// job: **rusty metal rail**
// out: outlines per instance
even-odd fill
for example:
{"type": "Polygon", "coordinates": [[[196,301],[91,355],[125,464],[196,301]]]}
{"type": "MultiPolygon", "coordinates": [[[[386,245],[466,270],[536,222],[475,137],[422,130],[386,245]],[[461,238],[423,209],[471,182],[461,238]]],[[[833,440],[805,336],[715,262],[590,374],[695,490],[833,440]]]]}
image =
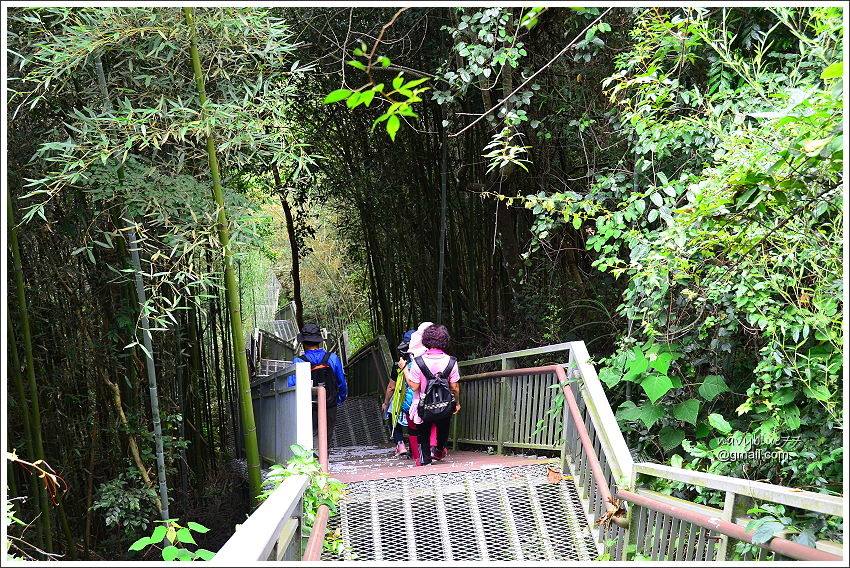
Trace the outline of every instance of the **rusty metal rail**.
{"type": "Polygon", "coordinates": [[[753,543],[752,539],[753,533],[747,531],[739,525],[693,511],[625,490],[619,490],[616,497],[691,523],[702,527],[780,554],[797,560],[818,561],[842,561],[842,557],[779,537],[775,537],[766,543],[753,543]]]}
{"type": "Polygon", "coordinates": [[[562,366],[556,365],[543,366],[519,369],[510,369],[476,374],[463,377],[461,381],[468,381],[481,380],[499,377],[520,376],[544,373],[554,373],[561,387],[573,423],[579,435],[582,447],[587,457],[598,492],[610,517],[619,526],[625,526],[625,517],[617,516],[617,508],[613,501],[610,488],[603,472],[595,449],[592,443],[574,395],[569,385],[569,380],[562,366]]]}

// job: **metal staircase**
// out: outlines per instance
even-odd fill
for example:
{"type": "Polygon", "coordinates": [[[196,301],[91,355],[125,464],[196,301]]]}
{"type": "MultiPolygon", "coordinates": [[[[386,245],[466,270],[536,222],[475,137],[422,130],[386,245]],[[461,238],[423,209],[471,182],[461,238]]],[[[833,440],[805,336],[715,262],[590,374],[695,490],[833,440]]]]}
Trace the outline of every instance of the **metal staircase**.
{"type": "MultiPolygon", "coordinates": [[[[248,520],[215,557],[217,564],[232,565],[247,561],[287,559],[353,561],[463,561],[564,562],[596,559],[701,561],[797,559],[824,562],[841,562],[845,554],[843,542],[821,539],[813,547],[776,535],[767,542],[753,543],[753,533],[745,531],[753,503],[774,504],[843,523],[844,501],[840,496],[633,460],[583,342],[573,342],[500,354],[458,363],[463,369],[463,411],[453,421],[449,459],[423,469],[401,462],[387,463],[393,447],[386,443],[376,396],[385,392],[387,373],[392,364],[386,339],[380,336],[352,355],[346,368],[350,397],[340,411],[331,459],[331,474],[348,484],[348,493],[328,523],[328,508],[320,505],[306,548],[296,536],[304,516],[300,510],[309,478],[292,475],[248,520]],[[700,504],[654,490],[661,484],[682,486],[686,496],[708,490],[724,495],[722,508],[700,504]],[[517,361],[561,352],[562,363],[526,368],[517,361]],[[554,387],[564,394],[563,414],[550,412],[554,387]],[[539,450],[561,455],[557,462],[515,454],[539,450]],[[332,553],[321,548],[325,535],[343,546],[332,553]],[[502,370],[474,372],[484,366],[500,366],[502,370]]],[[[251,385],[261,448],[275,449],[275,461],[285,463],[286,435],[301,433],[301,418],[306,418],[306,446],[312,434],[309,417],[309,366],[301,363],[282,372],[298,375],[295,387],[282,387],[274,374],[251,385]]]]}
{"type": "Polygon", "coordinates": [[[589,561],[597,557],[598,551],[572,478],[563,478],[552,482],[547,465],[532,465],[494,468],[474,471],[428,474],[410,477],[366,481],[350,484],[348,495],[329,524],[329,533],[339,534],[347,549],[339,556],[326,552],[322,560],[408,561],[589,561]]]}
{"type": "MultiPolygon", "coordinates": [[[[328,533],[339,535],[346,549],[340,556],[325,551],[323,560],[402,561],[585,561],[594,559],[599,553],[573,479],[556,473],[560,462],[524,466],[491,467],[487,469],[433,473],[426,467],[420,475],[348,483],[348,494],[329,523],[328,533]]],[[[333,453],[390,446],[386,431],[380,418],[380,408],[375,397],[351,397],[341,408],[334,438],[333,453]]]]}
{"type": "Polygon", "coordinates": [[[351,446],[386,446],[390,443],[387,429],[381,419],[380,403],[373,397],[347,397],[337,416],[337,422],[331,442],[331,447],[336,448],[351,446]]]}

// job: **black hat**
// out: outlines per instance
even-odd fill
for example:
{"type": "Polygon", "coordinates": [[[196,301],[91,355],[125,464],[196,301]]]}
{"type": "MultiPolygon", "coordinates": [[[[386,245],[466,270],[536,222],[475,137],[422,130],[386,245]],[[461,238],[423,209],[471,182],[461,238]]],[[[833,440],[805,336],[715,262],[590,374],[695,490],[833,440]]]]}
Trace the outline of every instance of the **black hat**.
{"type": "Polygon", "coordinates": [[[297,341],[300,343],[313,343],[318,344],[324,341],[319,326],[313,323],[308,323],[303,326],[300,333],[297,334],[297,341]]]}
{"type": "Polygon", "coordinates": [[[409,350],[409,342],[411,337],[416,330],[409,330],[404,334],[402,343],[401,343],[396,347],[400,352],[405,353],[409,350]]]}

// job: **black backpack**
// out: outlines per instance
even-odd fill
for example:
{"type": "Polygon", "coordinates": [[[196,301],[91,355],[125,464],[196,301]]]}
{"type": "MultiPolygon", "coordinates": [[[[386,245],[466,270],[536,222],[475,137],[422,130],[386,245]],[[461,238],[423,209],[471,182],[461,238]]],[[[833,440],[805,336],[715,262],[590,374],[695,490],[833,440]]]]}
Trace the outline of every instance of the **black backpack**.
{"type": "Polygon", "coordinates": [[[434,375],[431,371],[420,355],[414,359],[427,380],[426,392],[420,394],[420,400],[417,408],[420,418],[425,422],[431,422],[443,420],[452,416],[456,407],[456,403],[454,395],[450,389],[448,379],[453,368],[457,361],[455,357],[451,357],[445,370],[434,375]]]}
{"type": "MultiPolygon", "coordinates": [[[[295,358],[307,362],[311,364],[311,371],[312,383],[314,387],[320,386],[324,386],[326,390],[326,407],[336,406],[338,402],[338,385],[336,375],[328,363],[331,352],[327,351],[326,352],[320,363],[314,365],[304,356],[300,355],[295,358]]],[[[313,403],[317,403],[314,395],[313,403]]]]}

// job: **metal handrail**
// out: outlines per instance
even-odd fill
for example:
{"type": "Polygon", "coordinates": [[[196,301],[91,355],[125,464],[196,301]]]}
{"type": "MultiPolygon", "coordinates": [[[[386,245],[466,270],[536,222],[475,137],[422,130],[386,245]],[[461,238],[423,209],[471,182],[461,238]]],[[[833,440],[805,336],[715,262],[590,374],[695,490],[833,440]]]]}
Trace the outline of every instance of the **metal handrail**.
{"type": "Polygon", "coordinates": [[[591,441],[573,393],[569,385],[569,381],[563,368],[558,365],[545,366],[519,369],[505,370],[469,375],[460,379],[462,381],[480,380],[497,377],[514,376],[551,372],[556,375],[562,390],[589,464],[601,498],[611,518],[618,526],[625,522],[624,518],[616,516],[617,507],[614,503],[609,486],[604,474],[594,447],[591,441]]]}
{"type": "Polygon", "coordinates": [[[361,358],[366,356],[368,352],[374,345],[379,344],[379,337],[381,336],[377,336],[365,345],[364,345],[353,354],[349,357],[348,366],[356,362],[361,358]]]}
{"type": "MultiPolygon", "coordinates": [[[[317,509],[310,535],[302,559],[304,561],[316,561],[320,559],[322,550],[322,545],[325,538],[330,511],[327,505],[321,504],[317,509]]],[[[323,473],[329,473],[328,459],[327,406],[323,402],[326,396],[325,387],[319,386],[312,389],[316,394],[319,402],[317,406],[318,451],[320,467],[323,473]]]]}
{"type": "Polygon", "coordinates": [[[702,527],[754,545],[798,560],[821,561],[841,561],[842,557],[779,537],[774,537],[766,543],[753,543],[753,533],[736,524],[706,515],[625,490],[619,490],[616,497],[694,524],[702,527]]]}
{"type": "Polygon", "coordinates": [[[572,347],[570,342],[563,343],[509,352],[458,362],[458,366],[462,367],[487,363],[500,361],[511,360],[519,358],[567,351],[570,351],[572,347]]]}

